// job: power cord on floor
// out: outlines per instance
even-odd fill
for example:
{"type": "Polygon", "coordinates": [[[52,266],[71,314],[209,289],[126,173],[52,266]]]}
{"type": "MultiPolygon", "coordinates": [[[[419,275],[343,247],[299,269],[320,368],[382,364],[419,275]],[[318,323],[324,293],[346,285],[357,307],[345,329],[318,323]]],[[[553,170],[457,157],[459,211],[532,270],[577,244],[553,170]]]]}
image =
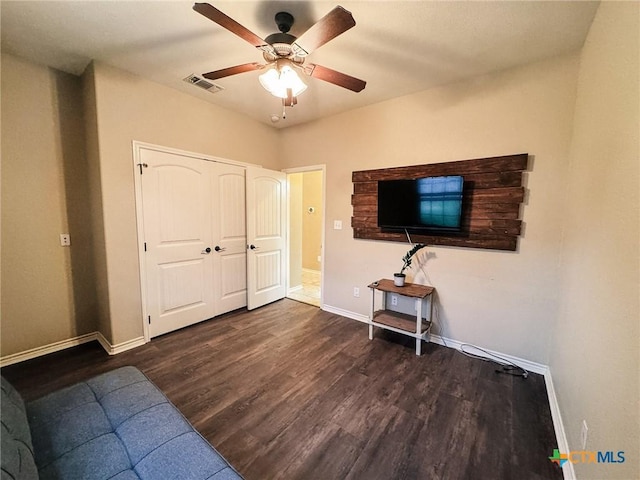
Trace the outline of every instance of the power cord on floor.
{"type": "MultiPolygon", "coordinates": [[[[470,357],[492,362],[500,365],[502,369],[496,369],[494,372],[516,376],[520,376],[527,380],[529,375],[528,371],[522,367],[502,357],[474,345],[465,343],[460,345],[460,352],[465,355],[470,357]],[[476,355],[465,350],[464,347],[470,347],[482,352],[487,356],[476,355]],[[501,362],[493,359],[501,360],[501,362]]],[[[440,337],[445,347],[448,347],[444,335],[444,328],[440,321],[437,300],[436,302],[435,293],[433,299],[432,297],[434,318],[432,321],[437,320],[438,329],[440,333],[440,337]]],[[[428,284],[433,285],[429,276],[423,267],[422,261],[417,263],[424,276],[428,284]]],[[[406,228],[405,231],[409,244],[414,245],[406,228]]]]}
{"type": "Polygon", "coordinates": [[[503,369],[496,369],[495,372],[499,374],[506,374],[516,376],[520,376],[527,380],[529,375],[529,371],[505,358],[474,345],[465,343],[460,345],[460,352],[469,357],[491,362],[500,365],[503,369]],[[486,356],[477,355],[467,351],[464,347],[469,347],[484,353],[486,356]]]}

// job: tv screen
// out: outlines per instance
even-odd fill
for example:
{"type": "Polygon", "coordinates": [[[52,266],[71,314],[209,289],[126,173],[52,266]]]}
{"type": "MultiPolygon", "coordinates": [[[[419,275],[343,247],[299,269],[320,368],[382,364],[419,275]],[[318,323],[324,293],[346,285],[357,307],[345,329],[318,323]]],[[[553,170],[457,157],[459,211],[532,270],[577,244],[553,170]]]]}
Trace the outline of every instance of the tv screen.
{"type": "Polygon", "coordinates": [[[419,231],[446,232],[459,231],[462,206],[463,176],[439,176],[414,179],[388,180],[378,181],[378,227],[385,229],[407,230],[419,231]]]}

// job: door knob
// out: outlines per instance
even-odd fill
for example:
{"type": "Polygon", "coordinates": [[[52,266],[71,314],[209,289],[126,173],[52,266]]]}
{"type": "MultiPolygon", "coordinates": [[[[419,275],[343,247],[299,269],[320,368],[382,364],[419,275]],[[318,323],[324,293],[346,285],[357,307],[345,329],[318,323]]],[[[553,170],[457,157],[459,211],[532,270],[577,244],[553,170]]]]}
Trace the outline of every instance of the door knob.
{"type": "Polygon", "coordinates": [[[217,252],[224,251],[226,250],[226,247],[215,246],[214,250],[217,252]]]}
{"type": "Polygon", "coordinates": [[[206,248],[206,249],[201,252],[201,254],[209,254],[211,252],[211,248],[209,247],[206,248]]]}
{"type": "Polygon", "coordinates": [[[252,244],[248,247],[252,250],[256,250],[260,248],[255,246],[255,245],[252,244]]]}

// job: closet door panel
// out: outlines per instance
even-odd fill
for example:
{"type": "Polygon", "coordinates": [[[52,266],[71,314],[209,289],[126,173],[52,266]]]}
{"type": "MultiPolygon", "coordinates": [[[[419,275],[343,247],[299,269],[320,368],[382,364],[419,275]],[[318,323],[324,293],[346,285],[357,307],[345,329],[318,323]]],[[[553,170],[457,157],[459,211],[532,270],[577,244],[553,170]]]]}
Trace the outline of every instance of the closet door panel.
{"type": "Polygon", "coordinates": [[[245,168],[233,165],[213,163],[211,179],[212,203],[211,207],[214,244],[214,276],[216,315],[247,306],[246,204],[245,185],[245,168]]]}

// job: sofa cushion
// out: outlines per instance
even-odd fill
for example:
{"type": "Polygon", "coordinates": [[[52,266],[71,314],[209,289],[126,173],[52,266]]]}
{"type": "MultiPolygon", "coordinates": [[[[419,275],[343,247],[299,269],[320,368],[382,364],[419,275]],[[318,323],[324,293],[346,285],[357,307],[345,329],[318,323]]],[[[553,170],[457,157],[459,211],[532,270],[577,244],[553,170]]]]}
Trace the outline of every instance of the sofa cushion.
{"type": "Polygon", "coordinates": [[[78,406],[74,409],[59,415],[31,415],[31,422],[34,435],[34,446],[38,468],[42,469],[49,465],[57,459],[100,436],[113,433],[113,429],[101,406],[96,401],[78,406]]]}
{"type": "Polygon", "coordinates": [[[132,464],[136,465],[145,457],[174,438],[187,432],[191,432],[192,428],[180,413],[171,405],[164,403],[150,408],[128,419],[119,426],[116,431],[118,435],[128,447],[128,451],[132,464]]]}
{"type": "Polygon", "coordinates": [[[226,461],[188,422],[147,377],[134,367],[123,367],[68,388],[60,390],[27,405],[27,409],[34,441],[36,463],[42,479],[89,479],[146,480],[165,479],[222,480],[242,478],[226,461]]]}
{"type": "Polygon", "coordinates": [[[24,403],[20,395],[3,376],[1,380],[0,409],[1,427],[0,434],[0,459],[2,479],[9,478],[18,480],[37,479],[38,473],[34,459],[32,442],[24,403]]]}
{"type": "Polygon", "coordinates": [[[131,469],[131,464],[123,444],[113,432],[105,435],[98,436],[84,443],[69,451],[45,465],[39,466],[40,480],[102,480],[109,479],[120,473],[131,469]]]}
{"type": "Polygon", "coordinates": [[[152,480],[160,478],[164,480],[190,478],[211,479],[238,478],[237,474],[233,471],[222,457],[196,432],[192,431],[181,435],[174,438],[154,450],[136,465],[135,469],[141,479],[146,480],[152,480]],[[225,472],[235,474],[235,476],[224,476],[225,472]],[[176,454],[176,452],[184,452],[184,454],[176,454]],[[189,476],[184,476],[187,471],[189,476]]]}

